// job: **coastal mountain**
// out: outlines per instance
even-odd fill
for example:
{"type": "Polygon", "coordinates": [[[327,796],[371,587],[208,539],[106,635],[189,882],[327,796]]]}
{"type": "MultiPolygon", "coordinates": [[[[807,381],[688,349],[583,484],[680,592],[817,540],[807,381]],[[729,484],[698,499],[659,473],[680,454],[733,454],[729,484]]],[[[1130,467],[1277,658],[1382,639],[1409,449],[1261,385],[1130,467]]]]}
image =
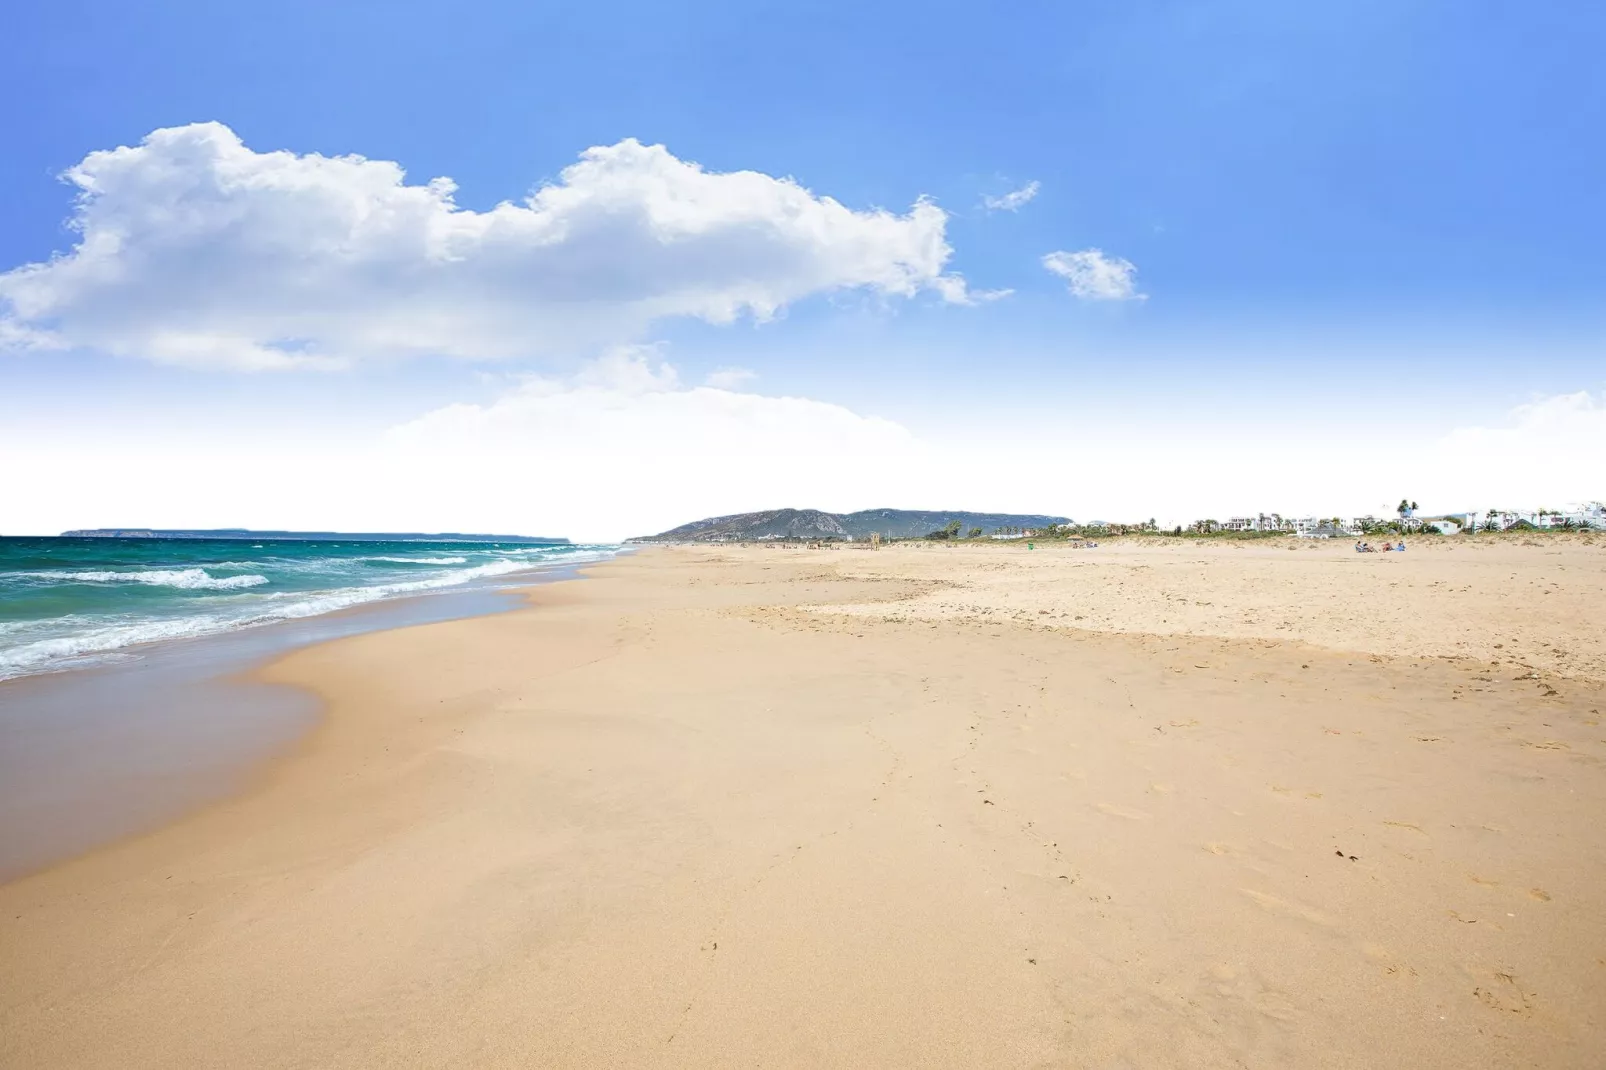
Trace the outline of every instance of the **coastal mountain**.
{"type": "Polygon", "coordinates": [[[885,538],[919,537],[940,530],[957,521],[964,532],[980,527],[987,536],[1002,528],[1035,528],[1070,522],[1068,518],[1056,516],[886,509],[874,509],[845,514],[836,514],[813,509],[780,509],[710,518],[689,523],[655,535],[627,539],[628,543],[757,541],[781,539],[837,540],[868,539],[873,532],[885,538]]]}

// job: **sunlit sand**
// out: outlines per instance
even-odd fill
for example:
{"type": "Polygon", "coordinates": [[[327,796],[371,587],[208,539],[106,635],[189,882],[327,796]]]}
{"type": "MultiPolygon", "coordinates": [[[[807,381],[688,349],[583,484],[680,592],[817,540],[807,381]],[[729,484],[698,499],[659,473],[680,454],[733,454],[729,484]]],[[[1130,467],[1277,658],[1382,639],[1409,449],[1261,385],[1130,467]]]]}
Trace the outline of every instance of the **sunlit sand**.
{"type": "Polygon", "coordinates": [[[321,728],[239,797],[161,830],[0,888],[0,1063],[9,1066],[675,1066],[1592,1067],[1606,1048],[1601,949],[1606,946],[1606,692],[1606,538],[1414,542],[1407,554],[1369,557],[1338,543],[1114,543],[1091,550],[1014,546],[814,550],[657,547],[532,593],[529,610],[343,639],[290,654],[262,676],[310,688],[328,703],[321,728]]]}

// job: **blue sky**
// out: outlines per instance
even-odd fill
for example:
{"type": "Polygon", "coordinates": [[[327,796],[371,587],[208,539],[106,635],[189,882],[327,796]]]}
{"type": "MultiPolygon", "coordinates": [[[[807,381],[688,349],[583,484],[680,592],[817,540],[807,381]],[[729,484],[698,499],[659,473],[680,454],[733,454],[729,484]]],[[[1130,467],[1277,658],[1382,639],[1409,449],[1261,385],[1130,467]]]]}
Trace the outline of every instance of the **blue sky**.
{"type": "MultiPolygon", "coordinates": [[[[71,251],[74,190],[57,177],[89,155],[195,122],[222,122],[251,150],[397,161],[412,185],[449,175],[458,207],[482,212],[556,182],[585,149],[635,138],[708,170],[786,177],[859,213],[880,206],[902,217],[921,196],[941,207],[949,256],[908,294],[842,277],[786,290],[772,318],[672,312],[609,337],[498,338],[495,353],[354,360],[343,370],[237,371],[205,357],[146,360],[106,305],[73,313],[97,321],[94,334],[0,356],[0,416],[10,450],[60,451],[70,441],[151,447],[151,466],[217,442],[256,443],[258,465],[289,436],[310,450],[369,449],[388,430],[455,403],[490,407],[530,376],[573,377],[611,346],[658,343],[634,359],[674,364],[686,389],[721,367],[753,372],[723,389],[804,398],[893,421],[921,440],[1174,438],[1178,449],[1214,428],[1257,426],[1307,440],[1313,427],[1423,448],[1469,429],[1512,430],[1514,407],[1570,396],[1569,412],[1600,407],[1606,353],[1606,148],[1606,13],[1596,5],[1372,2],[1320,5],[1235,2],[1030,4],[995,12],[971,4],[421,5],[56,3],[14,13],[0,48],[0,91],[29,106],[7,111],[0,165],[0,272],[71,251]],[[1074,297],[1042,257],[1091,249],[1133,266],[1131,299],[1074,297]],[[926,285],[939,272],[963,277],[974,299],[958,304],[926,285]],[[1037,194],[1009,211],[985,204],[1031,182],[1037,194]]],[[[1323,489],[1293,475],[1221,483],[1193,502],[1146,469],[1125,468],[1119,485],[1071,481],[1034,496],[1030,482],[974,504],[1085,513],[1296,506],[1323,489]]],[[[889,484],[844,477],[835,506],[967,504],[997,484],[984,466],[962,479],[889,484]],[[914,485],[966,501],[888,501],[914,485]]],[[[771,507],[833,484],[722,482],[715,472],[683,496],[686,509],[771,507]]],[[[40,480],[0,528],[129,521],[65,499],[40,480]]],[[[177,480],[152,487],[147,522],[206,520],[209,511],[177,480]]],[[[1577,486],[1544,489],[1582,499],[1606,490],[1586,482],[1595,421],[1576,422],[1577,486]]],[[[1326,492],[1336,512],[1388,498],[1338,480],[1326,492]]],[[[598,527],[675,521],[673,500],[598,527]]],[[[1424,470],[1452,506],[1467,472],[1424,470]]],[[[484,518],[548,524],[567,517],[490,512],[484,518]]],[[[1337,454],[1311,458],[1314,473],[1343,470],[1337,454]]],[[[1243,469],[1257,454],[1226,451],[1222,466],[1243,469]]],[[[462,463],[497,455],[464,439],[462,463]]]]}

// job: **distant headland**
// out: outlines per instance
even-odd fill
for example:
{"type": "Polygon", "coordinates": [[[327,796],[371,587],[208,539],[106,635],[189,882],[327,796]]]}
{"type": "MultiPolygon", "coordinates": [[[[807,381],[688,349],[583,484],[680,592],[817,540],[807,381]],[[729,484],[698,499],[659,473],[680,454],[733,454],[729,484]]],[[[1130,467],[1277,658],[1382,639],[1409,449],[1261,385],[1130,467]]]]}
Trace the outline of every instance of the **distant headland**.
{"type": "Polygon", "coordinates": [[[762,541],[779,540],[865,540],[874,535],[887,539],[927,537],[935,532],[993,537],[1003,533],[1069,523],[1068,518],[1055,516],[918,510],[875,509],[840,515],[813,509],[789,508],[711,518],[686,524],[659,534],[628,539],[629,543],[762,541]]]}
{"type": "Polygon", "coordinates": [[[335,541],[508,543],[561,546],[570,545],[570,539],[564,538],[487,534],[382,532],[371,533],[254,530],[248,529],[160,529],[138,528],[98,528],[64,531],[60,537],[93,538],[281,541],[335,541]]]}

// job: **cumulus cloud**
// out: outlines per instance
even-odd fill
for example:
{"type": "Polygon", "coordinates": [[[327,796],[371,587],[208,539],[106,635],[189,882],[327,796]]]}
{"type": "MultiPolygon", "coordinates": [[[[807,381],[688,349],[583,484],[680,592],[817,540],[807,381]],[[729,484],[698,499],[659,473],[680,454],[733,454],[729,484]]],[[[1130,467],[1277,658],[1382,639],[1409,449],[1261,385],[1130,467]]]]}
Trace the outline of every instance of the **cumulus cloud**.
{"type": "Polygon", "coordinates": [[[745,316],[761,321],[811,294],[855,288],[905,298],[927,290],[952,303],[970,302],[964,280],[947,272],[946,213],[922,197],[905,213],[851,209],[792,180],[750,171],[714,172],[632,139],[588,149],[552,183],[482,213],[457,206],[450,178],[410,184],[401,166],[390,161],[251,150],[222,123],[202,123],[154,131],[137,146],[93,152],[64,175],[80,191],[71,224],[80,238],[70,253],[0,274],[0,336],[180,364],[253,368],[338,364],[366,358],[422,353],[468,358],[521,356],[630,341],[656,320],[683,316],[724,324],[745,316]]]}
{"type": "Polygon", "coordinates": [[[1413,464],[1424,470],[1423,479],[1438,487],[1438,496],[1458,509],[1561,507],[1582,498],[1598,499],[1606,495],[1606,397],[1580,392],[1543,397],[1515,407],[1499,422],[1456,429],[1443,436],[1413,464]]]}
{"type": "Polygon", "coordinates": [[[1469,448],[1477,445],[1510,447],[1524,441],[1543,448],[1570,441],[1589,442],[1595,447],[1594,458],[1606,460],[1606,395],[1598,397],[1585,390],[1572,393],[1542,397],[1514,407],[1499,426],[1460,428],[1445,439],[1448,448],[1469,448]]]}
{"type": "Polygon", "coordinates": [[[1148,296],[1137,292],[1135,280],[1136,266],[1130,261],[1117,257],[1106,256],[1100,249],[1092,248],[1076,252],[1056,251],[1042,256],[1042,264],[1050,272],[1066,280],[1071,293],[1081,300],[1144,300],[1148,296]]]}
{"type": "Polygon", "coordinates": [[[757,378],[757,374],[751,370],[738,367],[719,368],[706,377],[705,385],[719,389],[735,389],[748,382],[757,378]]]}
{"type": "Polygon", "coordinates": [[[901,425],[814,399],[756,394],[727,385],[685,386],[653,348],[626,347],[608,354],[573,375],[535,377],[490,403],[444,406],[388,431],[375,454],[386,471],[406,473],[406,482],[429,487],[430,510],[441,515],[485,517],[506,509],[510,470],[516,470],[518,493],[551,520],[612,536],[650,533],[705,515],[795,504],[837,503],[892,488],[925,457],[926,447],[901,425]]]}
{"type": "Polygon", "coordinates": [[[1157,430],[1139,438],[1093,434],[1070,450],[1020,451],[1016,429],[1003,416],[959,438],[939,426],[926,435],[902,424],[820,400],[685,383],[655,347],[620,347],[566,375],[529,377],[485,403],[442,405],[378,434],[328,426],[286,438],[276,411],[240,420],[229,436],[174,418],[154,432],[145,414],[113,411],[73,425],[54,420],[27,428],[0,422],[0,466],[9,478],[0,502],[0,531],[41,533],[108,524],[361,530],[484,530],[608,539],[662,530],[700,517],[782,506],[811,506],[842,511],[882,506],[1064,513],[1084,520],[1156,518],[1168,524],[1275,509],[1287,515],[1387,515],[1403,493],[1420,500],[1427,511],[1551,506],[1606,496],[1606,396],[1577,393],[1539,399],[1494,419],[1457,428],[1417,424],[1356,436],[1310,436],[1295,449],[1268,451],[1254,439],[1217,441],[1209,452],[1195,448],[1204,427],[1150,420],[1157,430]]]}
{"type": "Polygon", "coordinates": [[[0,351],[8,350],[13,351],[40,350],[62,348],[59,339],[47,332],[40,331],[9,319],[0,317],[0,351]]]}
{"type": "Polygon", "coordinates": [[[391,472],[397,490],[385,499],[407,504],[423,486],[432,516],[478,516],[483,525],[508,527],[510,505],[533,510],[524,528],[623,535],[661,530],[698,517],[790,505],[846,510],[884,505],[931,507],[935,503],[1113,519],[1159,517],[1174,523],[1267,509],[1302,515],[1386,513],[1406,487],[1434,510],[1561,504],[1606,493],[1598,474],[1606,469],[1606,399],[1580,394],[1541,399],[1483,427],[1413,429],[1409,437],[1313,444],[1271,456],[1255,443],[1226,444],[1208,456],[1188,447],[1196,428],[1091,453],[1068,474],[1066,459],[1051,453],[1024,457],[1006,434],[956,442],[946,435],[924,436],[903,425],[819,400],[683,384],[655,350],[632,348],[614,352],[575,375],[534,379],[489,404],[445,406],[390,431],[364,470],[391,472]]]}
{"type": "Polygon", "coordinates": [[[983,206],[989,211],[1007,211],[1014,212],[1035,198],[1040,190],[1040,183],[1034,179],[1022,187],[999,196],[983,196],[983,206]]]}

